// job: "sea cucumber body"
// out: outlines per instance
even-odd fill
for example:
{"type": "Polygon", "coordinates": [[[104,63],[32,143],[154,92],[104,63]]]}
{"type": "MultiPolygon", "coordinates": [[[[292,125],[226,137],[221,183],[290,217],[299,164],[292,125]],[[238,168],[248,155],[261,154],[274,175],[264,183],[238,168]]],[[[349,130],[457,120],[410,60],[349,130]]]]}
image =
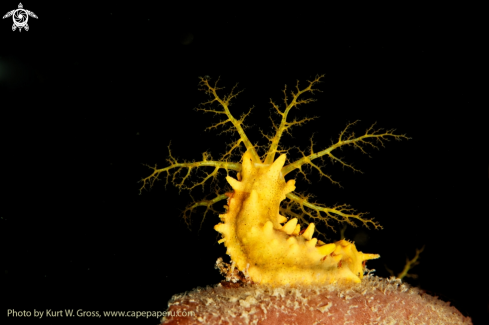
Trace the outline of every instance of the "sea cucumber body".
{"type": "Polygon", "coordinates": [[[360,282],[363,274],[365,260],[379,257],[377,255],[358,252],[354,244],[344,240],[329,244],[325,244],[312,237],[314,230],[314,224],[310,224],[302,234],[299,233],[300,227],[295,219],[288,220],[279,214],[279,206],[286,194],[295,190],[295,179],[286,182],[281,172],[286,156],[282,155],[269,165],[253,162],[251,154],[247,151],[243,156],[242,168],[240,181],[228,176],[227,180],[235,191],[226,214],[220,215],[221,221],[215,228],[224,237],[220,240],[227,248],[227,253],[240,271],[247,271],[253,282],[274,285],[286,285],[360,282]]]}

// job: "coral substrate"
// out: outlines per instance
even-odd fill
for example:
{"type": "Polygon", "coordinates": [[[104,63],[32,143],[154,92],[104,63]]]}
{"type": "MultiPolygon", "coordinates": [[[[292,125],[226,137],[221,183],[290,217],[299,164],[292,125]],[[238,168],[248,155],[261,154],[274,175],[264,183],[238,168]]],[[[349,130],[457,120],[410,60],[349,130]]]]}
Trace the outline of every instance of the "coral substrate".
{"type": "Polygon", "coordinates": [[[246,285],[236,288],[219,284],[213,287],[198,288],[190,292],[174,295],[168,304],[168,315],[162,319],[162,324],[281,324],[285,325],[302,324],[447,324],[472,324],[471,318],[464,316],[449,303],[429,295],[394,278],[386,279],[368,275],[360,283],[347,286],[330,285],[292,286],[273,287],[264,285],[246,285]]]}

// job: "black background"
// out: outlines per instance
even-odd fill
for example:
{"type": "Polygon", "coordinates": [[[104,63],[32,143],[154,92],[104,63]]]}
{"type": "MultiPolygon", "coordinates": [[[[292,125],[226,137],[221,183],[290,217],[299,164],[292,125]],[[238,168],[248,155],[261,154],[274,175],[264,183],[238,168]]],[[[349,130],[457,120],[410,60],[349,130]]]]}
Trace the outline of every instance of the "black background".
{"type": "MultiPolygon", "coordinates": [[[[487,108],[483,45],[487,42],[478,8],[458,7],[379,7],[287,5],[268,7],[242,3],[223,6],[187,3],[178,6],[142,1],[128,5],[24,2],[24,8],[33,11],[39,18],[29,18],[30,31],[11,31],[11,17],[0,22],[0,92],[2,112],[3,212],[1,218],[2,294],[8,297],[2,305],[4,317],[8,310],[165,310],[171,295],[215,283],[223,279],[213,265],[218,257],[227,257],[213,226],[219,221],[216,215],[208,215],[199,232],[202,214],[194,215],[190,231],[179,214],[191,200],[187,193],[160,182],[140,195],[138,181],[151,173],[143,164],[165,166],[170,140],[174,157],[185,160],[199,160],[207,149],[217,159],[234,135],[205,130],[218,117],[192,110],[208,97],[198,89],[198,76],[209,75],[214,82],[220,76],[221,95],[227,94],[236,83],[243,91],[230,106],[235,117],[255,107],[245,122],[250,141],[264,143],[260,131],[271,132],[269,98],[281,105],[284,85],[293,90],[298,79],[302,87],[317,74],[325,74],[313,103],[299,108],[292,116],[319,116],[314,121],[292,130],[294,137],[285,136],[282,144],[307,149],[313,132],[317,150],[329,146],[349,122],[362,120],[352,129],[358,136],[376,121],[379,128],[392,129],[413,139],[387,142],[385,149],[367,149],[372,158],[348,147],[338,154],[364,173],[357,173],[326,160],[324,170],[344,186],[340,188],[311,172],[312,185],[298,180],[297,191],[314,193],[323,204],[350,203],[358,212],[369,212],[385,229],[347,228],[345,237],[356,241],[360,251],[381,254],[381,259],[367,263],[380,276],[389,276],[384,265],[398,273],[417,248],[427,245],[413,271],[419,278],[405,280],[449,301],[477,324],[486,323],[488,302],[486,259],[487,241],[487,108]]],[[[111,319],[118,322],[155,324],[158,320],[111,319]]],[[[18,6],[5,0],[1,5],[2,15],[18,6]]],[[[339,226],[336,233],[327,231],[328,240],[339,240],[339,226]]],[[[8,322],[21,323],[26,319],[8,317],[8,322]]]]}

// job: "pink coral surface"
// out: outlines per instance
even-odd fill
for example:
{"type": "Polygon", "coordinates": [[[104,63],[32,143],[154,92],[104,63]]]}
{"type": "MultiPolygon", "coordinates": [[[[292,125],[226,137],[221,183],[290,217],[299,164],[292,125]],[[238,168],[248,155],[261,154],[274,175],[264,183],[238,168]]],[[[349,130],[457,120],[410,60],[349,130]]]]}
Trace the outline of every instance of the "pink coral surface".
{"type": "Polygon", "coordinates": [[[162,318],[162,324],[309,324],[472,324],[471,319],[462,315],[459,311],[448,303],[440,300],[406,284],[397,279],[385,279],[373,276],[366,276],[361,283],[346,287],[335,286],[279,287],[274,288],[255,284],[234,288],[224,287],[220,284],[214,287],[198,288],[190,292],[173,296],[168,305],[169,315],[162,318]]]}

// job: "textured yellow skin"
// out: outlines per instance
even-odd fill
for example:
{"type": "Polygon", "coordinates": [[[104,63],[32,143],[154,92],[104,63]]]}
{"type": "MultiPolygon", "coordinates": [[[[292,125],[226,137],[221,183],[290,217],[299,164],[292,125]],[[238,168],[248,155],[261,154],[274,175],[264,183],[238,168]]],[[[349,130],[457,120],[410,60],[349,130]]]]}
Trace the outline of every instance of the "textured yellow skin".
{"type": "Polygon", "coordinates": [[[363,277],[365,260],[379,258],[378,254],[366,254],[358,252],[354,244],[344,240],[329,244],[325,244],[312,237],[315,225],[311,223],[303,233],[299,235],[300,228],[295,218],[282,225],[288,220],[279,214],[279,206],[286,194],[295,190],[295,180],[285,181],[281,171],[287,157],[283,154],[271,164],[254,163],[251,155],[248,150],[243,156],[242,169],[237,180],[229,176],[225,178],[234,190],[234,194],[230,200],[227,213],[219,216],[223,222],[215,226],[215,230],[221,233],[224,238],[219,241],[227,246],[227,253],[240,271],[247,272],[253,282],[277,286],[282,285],[344,283],[359,283],[363,277]]]}

